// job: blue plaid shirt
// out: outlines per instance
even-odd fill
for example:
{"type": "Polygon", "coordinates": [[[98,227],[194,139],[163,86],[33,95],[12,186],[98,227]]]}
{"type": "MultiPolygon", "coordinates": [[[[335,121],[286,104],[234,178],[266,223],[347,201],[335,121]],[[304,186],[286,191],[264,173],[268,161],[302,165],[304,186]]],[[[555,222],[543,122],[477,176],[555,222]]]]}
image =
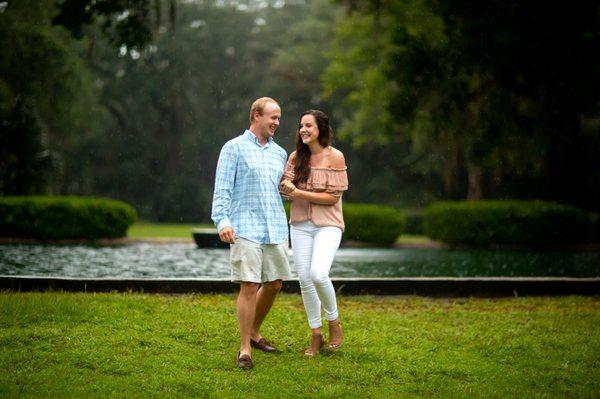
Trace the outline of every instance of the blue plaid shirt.
{"type": "Polygon", "coordinates": [[[227,142],[221,150],[217,166],[211,217],[219,231],[225,227],[234,227],[235,235],[262,244],[280,244],[288,239],[288,227],[282,199],[277,189],[285,167],[287,153],[270,138],[264,146],[259,143],[257,137],[247,129],[243,134],[227,142]]]}

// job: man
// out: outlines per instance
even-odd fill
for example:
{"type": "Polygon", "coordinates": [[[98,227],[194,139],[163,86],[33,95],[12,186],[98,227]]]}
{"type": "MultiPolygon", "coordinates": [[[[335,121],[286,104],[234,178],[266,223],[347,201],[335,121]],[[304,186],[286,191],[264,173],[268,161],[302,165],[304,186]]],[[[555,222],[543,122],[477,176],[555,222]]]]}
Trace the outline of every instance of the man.
{"type": "Polygon", "coordinates": [[[251,347],[272,353],[276,350],[260,333],[260,327],[281,288],[282,279],[291,277],[287,254],[288,225],[278,186],[285,167],[287,153],[273,141],[273,136],[280,123],[281,109],[276,101],[264,96],[253,103],[250,113],[250,127],[241,135],[227,142],[221,150],[217,167],[213,200],[212,216],[221,240],[230,244],[231,281],[240,283],[240,290],[237,301],[237,314],[239,323],[241,342],[236,361],[238,367],[245,369],[252,368],[251,347]]]}

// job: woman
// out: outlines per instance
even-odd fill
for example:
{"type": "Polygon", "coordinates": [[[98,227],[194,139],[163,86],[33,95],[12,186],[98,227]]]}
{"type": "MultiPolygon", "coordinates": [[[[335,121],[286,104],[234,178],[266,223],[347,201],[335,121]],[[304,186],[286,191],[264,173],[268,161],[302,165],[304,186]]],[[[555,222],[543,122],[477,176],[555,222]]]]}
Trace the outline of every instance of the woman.
{"type": "Polygon", "coordinates": [[[312,333],[311,345],[304,353],[311,357],[317,354],[324,344],[324,338],[322,332],[321,305],[329,324],[329,349],[335,349],[341,346],[343,338],[338,312],[335,292],[329,274],[333,259],[339,245],[344,227],[341,195],[348,187],[348,182],[344,154],[331,146],[333,135],[328,118],[323,112],[316,110],[308,110],[301,115],[296,140],[296,151],[290,155],[280,186],[280,192],[292,200],[290,221],[291,227],[291,238],[294,260],[300,283],[303,301],[312,333]]]}

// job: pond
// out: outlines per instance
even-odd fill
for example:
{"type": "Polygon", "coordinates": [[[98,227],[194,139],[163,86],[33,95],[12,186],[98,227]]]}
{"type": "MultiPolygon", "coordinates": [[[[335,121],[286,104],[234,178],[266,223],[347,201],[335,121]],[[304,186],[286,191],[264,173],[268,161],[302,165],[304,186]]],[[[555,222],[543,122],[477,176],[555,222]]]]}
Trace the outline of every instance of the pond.
{"type": "MultiPolygon", "coordinates": [[[[198,278],[227,279],[229,275],[228,257],[229,251],[225,249],[199,249],[193,244],[134,244],[119,246],[54,245],[0,245],[0,275],[105,278],[198,278]]],[[[554,252],[466,249],[369,249],[341,248],[337,253],[330,273],[332,277],[472,277],[513,276],[600,277],[600,252],[554,252]]]]}

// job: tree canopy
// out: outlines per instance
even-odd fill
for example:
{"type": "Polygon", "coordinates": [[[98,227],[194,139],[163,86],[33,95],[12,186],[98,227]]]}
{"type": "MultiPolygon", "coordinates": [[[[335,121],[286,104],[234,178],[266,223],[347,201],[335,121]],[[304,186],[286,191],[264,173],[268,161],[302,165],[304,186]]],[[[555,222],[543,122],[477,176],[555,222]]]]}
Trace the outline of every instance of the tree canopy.
{"type": "Polygon", "coordinates": [[[360,148],[369,144],[394,146],[401,155],[389,162],[400,169],[412,158],[416,161],[413,169],[438,177],[443,183],[443,195],[448,198],[478,198],[499,196],[538,197],[590,206],[598,201],[598,191],[588,184],[597,179],[598,163],[585,149],[598,143],[598,131],[584,132],[586,120],[598,118],[598,68],[593,56],[598,46],[598,3],[583,1],[566,8],[556,4],[514,1],[435,1],[413,0],[385,2],[374,1],[348,2],[351,14],[338,22],[334,46],[325,76],[325,93],[339,96],[343,135],[360,148]]]}
{"type": "Polygon", "coordinates": [[[300,112],[318,107],[332,116],[336,146],[345,152],[351,179],[347,200],[419,207],[437,199],[522,198],[548,199],[599,210],[600,198],[600,162],[595,154],[600,147],[599,70],[593,54],[598,47],[598,5],[587,0],[566,7],[542,2],[429,0],[360,1],[298,0],[239,1],[227,0],[183,1],[170,0],[56,1],[23,0],[0,6],[0,115],[2,130],[0,160],[0,194],[50,193],[110,196],[133,204],[142,218],[163,221],[208,221],[216,160],[222,144],[246,129],[250,102],[266,94],[279,100],[284,114],[276,140],[291,153],[300,112]]]}

